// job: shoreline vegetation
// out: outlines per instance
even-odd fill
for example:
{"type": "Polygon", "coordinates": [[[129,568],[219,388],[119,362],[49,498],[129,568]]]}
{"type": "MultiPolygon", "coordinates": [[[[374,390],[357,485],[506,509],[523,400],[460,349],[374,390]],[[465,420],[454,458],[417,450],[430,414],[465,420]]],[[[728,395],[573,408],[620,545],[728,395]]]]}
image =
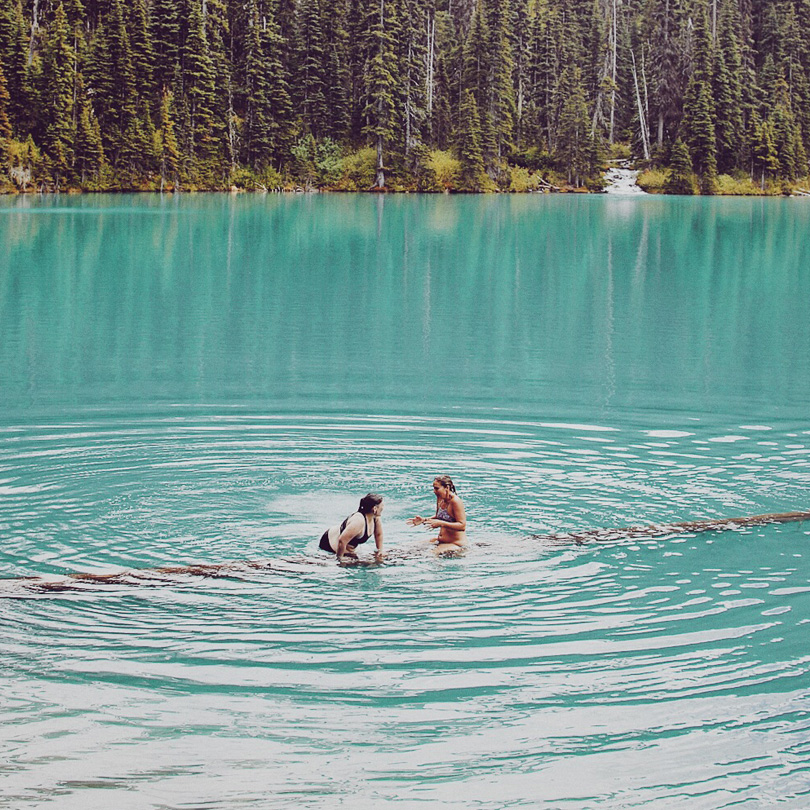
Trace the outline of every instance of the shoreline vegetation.
{"type": "Polygon", "coordinates": [[[0,0],[0,193],[53,192],[182,191],[601,192],[610,162],[638,168],[638,185],[649,193],[721,195],[810,195],[810,0],[477,0],[0,0]]]}

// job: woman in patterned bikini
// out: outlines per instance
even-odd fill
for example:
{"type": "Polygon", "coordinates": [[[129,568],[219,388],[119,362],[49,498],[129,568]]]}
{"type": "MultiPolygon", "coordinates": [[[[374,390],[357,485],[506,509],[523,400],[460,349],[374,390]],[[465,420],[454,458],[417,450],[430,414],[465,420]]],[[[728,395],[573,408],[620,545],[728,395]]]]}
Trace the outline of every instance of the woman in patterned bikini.
{"type": "Polygon", "coordinates": [[[456,492],[455,486],[451,478],[445,475],[435,477],[433,484],[433,490],[437,500],[435,517],[425,518],[419,515],[409,519],[406,523],[413,526],[426,525],[439,531],[438,535],[429,542],[437,544],[435,551],[439,553],[447,551],[457,550],[466,546],[466,516],[463,502],[456,492]]]}

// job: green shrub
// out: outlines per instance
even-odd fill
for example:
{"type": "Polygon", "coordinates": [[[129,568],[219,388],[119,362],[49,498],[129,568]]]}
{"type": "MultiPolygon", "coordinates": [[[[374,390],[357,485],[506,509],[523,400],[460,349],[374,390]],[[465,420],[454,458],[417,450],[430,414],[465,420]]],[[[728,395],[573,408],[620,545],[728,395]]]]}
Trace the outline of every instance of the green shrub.
{"type": "Polygon", "coordinates": [[[585,178],[584,183],[586,189],[591,192],[603,192],[608,183],[603,175],[597,175],[597,176],[585,178]]]}
{"type": "Polygon", "coordinates": [[[376,150],[370,146],[351,153],[340,160],[340,175],[333,187],[337,190],[348,191],[366,190],[374,186],[376,170],[376,150]]]}
{"type": "Polygon", "coordinates": [[[542,176],[537,172],[533,172],[523,167],[511,167],[511,181],[509,191],[518,193],[536,191],[542,188],[542,176]]]}
{"type": "Polygon", "coordinates": [[[257,174],[260,185],[264,187],[267,191],[274,190],[279,190],[285,187],[284,180],[280,173],[271,167],[267,167],[257,174]]]}
{"type": "Polygon", "coordinates": [[[230,175],[230,185],[248,190],[265,190],[269,191],[282,188],[284,184],[283,178],[272,166],[257,172],[247,167],[239,167],[230,175]]]}
{"type": "Polygon", "coordinates": [[[643,190],[649,193],[663,193],[667,177],[667,171],[657,168],[650,168],[639,173],[636,181],[638,186],[643,190]]]}
{"type": "Polygon", "coordinates": [[[724,174],[718,176],[716,183],[715,194],[722,195],[757,196],[764,194],[762,190],[748,175],[734,177],[724,174]]]}
{"type": "Polygon", "coordinates": [[[316,150],[316,160],[317,178],[320,185],[327,185],[336,182],[340,177],[342,169],[342,150],[339,144],[330,138],[326,137],[318,143],[316,150]]]}
{"type": "Polygon", "coordinates": [[[511,169],[510,185],[508,189],[510,192],[521,193],[529,191],[532,174],[526,167],[516,166],[511,169]]]}
{"type": "Polygon", "coordinates": [[[632,157],[632,152],[630,144],[625,142],[615,142],[609,146],[609,150],[608,158],[614,160],[630,160],[632,157]]]}
{"type": "Polygon", "coordinates": [[[459,188],[461,172],[461,164],[459,160],[453,156],[450,151],[435,150],[430,152],[428,160],[428,164],[434,175],[439,186],[444,189],[454,189],[459,188]]]}
{"type": "Polygon", "coordinates": [[[340,179],[341,173],[342,151],[340,145],[328,137],[318,141],[309,133],[296,143],[291,149],[294,160],[293,169],[296,179],[307,186],[315,185],[319,187],[327,186],[336,182],[340,179]]]}

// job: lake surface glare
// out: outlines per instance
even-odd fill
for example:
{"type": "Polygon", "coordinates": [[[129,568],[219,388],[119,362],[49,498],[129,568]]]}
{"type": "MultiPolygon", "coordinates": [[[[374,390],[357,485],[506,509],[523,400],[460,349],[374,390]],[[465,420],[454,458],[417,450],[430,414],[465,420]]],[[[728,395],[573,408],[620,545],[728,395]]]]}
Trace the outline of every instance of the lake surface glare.
{"type": "Polygon", "coordinates": [[[0,711],[0,807],[97,810],[285,808],[749,808],[810,806],[810,523],[771,525],[740,530],[578,544],[531,535],[810,509],[810,207],[804,200],[522,195],[488,197],[325,195],[131,195],[0,199],[0,711]],[[383,565],[343,567],[317,549],[317,536],[351,512],[369,489],[384,493],[387,558],[383,565]],[[436,559],[406,517],[433,510],[431,478],[450,473],[467,505],[471,546],[460,558],[436,559]],[[159,567],[227,562],[220,572],[158,572],[159,567]],[[108,584],[65,579],[76,571],[125,574],[108,584]]]}

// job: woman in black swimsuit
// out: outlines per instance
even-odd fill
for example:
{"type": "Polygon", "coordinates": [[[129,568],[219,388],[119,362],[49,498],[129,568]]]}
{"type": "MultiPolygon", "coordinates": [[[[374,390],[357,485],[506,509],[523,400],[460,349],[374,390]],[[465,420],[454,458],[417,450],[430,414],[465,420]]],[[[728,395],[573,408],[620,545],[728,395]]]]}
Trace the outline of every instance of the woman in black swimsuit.
{"type": "Polygon", "coordinates": [[[367,541],[373,532],[375,540],[377,556],[382,553],[383,545],[383,530],[380,516],[384,507],[382,496],[373,493],[369,493],[361,499],[358,510],[346,518],[340,525],[336,525],[327,530],[321,537],[319,544],[320,549],[336,554],[339,561],[344,555],[354,557],[356,547],[367,541]]]}
{"type": "Polygon", "coordinates": [[[407,520],[408,524],[414,526],[425,525],[434,529],[439,528],[438,537],[432,538],[431,543],[436,543],[436,552],[454,551],[466,546],[466,514],[463,502],[456,492],[455,486],[451,478],[445,475],[435,477],[433,484],[433,490],[437,500],[436,505],[436,515],[432,518],[425,518],[419,515],[407,520]]]}

